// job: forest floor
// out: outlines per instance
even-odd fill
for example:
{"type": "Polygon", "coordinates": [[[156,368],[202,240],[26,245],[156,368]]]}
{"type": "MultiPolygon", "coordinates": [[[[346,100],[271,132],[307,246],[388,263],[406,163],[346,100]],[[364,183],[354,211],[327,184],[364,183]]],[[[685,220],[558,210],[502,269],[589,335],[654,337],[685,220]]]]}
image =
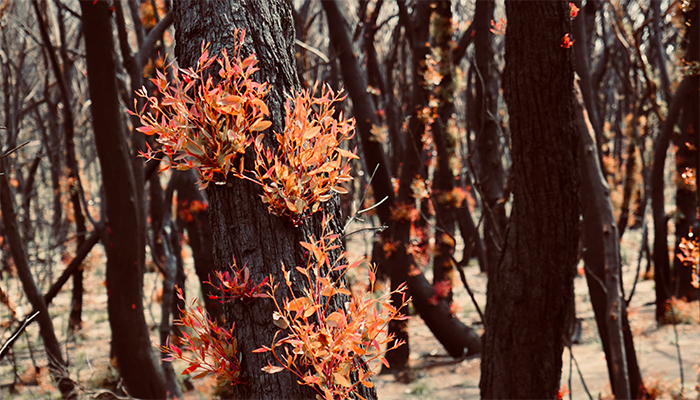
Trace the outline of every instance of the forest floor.
{"type": "MultiPolygon", "coordinates": [[[[700,331],[698,302],[679,307],[687,323],[677,324],[678,341],[672,325],[658,326],[654,319],[654,282],[640,278],[628,311],[638,357],[647,388],[659,392],[659,398],[678,398],[680,391],[680,374],[677,347],[681,352],[686,398],[693,399],[700,398],[700,392],[696,391],[699,377],[697,367],[700,360],[700,331]]],[[[102,389],[114,390],[119,376],[109,361],[110,333],[106,310],[106,296],[104,284],[104,258],[101,247],[97,245],[87,263],[83,330],[78,335],[66,336],[71,291],[65,288],[54,301],[50,309],[55,329],[70,363],[70,375],[84,388],[87,399],[105,393],[102,389]]],[[[409,318],[410,350],[410,371],[399,379],[390,374],[373,377],[380,400],[407,399],[478,399],[479,393],[480,359],[456,360],[449,357],[418,316],[409,318]]],[[[605,361],[588,295],[585,278],[579,275],[575,280],[577,318],[582,319],[582,341],[571,348],[580,370],[570,369],[569,350],[564,350],[561,386],[570,389],[572,398],[588,399],[579,374],[583,378],[592,398],[611,398],[605,361]]],[[[60,398],[60,394],[52,384],[46,369],[46,359],[36,325],[32,325],[15,345],[12,353],[0,362],[0,399],[43,399],[60,398]]],[[[154,273],[146,273],[144,288],[144,304],[153,342],[157,343],[157,327],[160,320],[159,292],[162,280],[154,273]]],[[[622,245],[623,273],[626,292],[630,293],[636,272],[636,257],[640,231],[627,231],[622,245]]],[[[460,308],[457,314],[462,321],[481,332],[478,313],[459,282],[455,282],[455,300],[460,308]]],[[[476,264],[466,268],[467,278],[481,308],[485,308],[486,292],[486,276],[480,273],[476,264]]],[[[186,400],[212,398],[213,379],[193,380],[194,390],[185,393],[186,400]]],[[[355,238],[349,245],[351,259],[366,254],[370,247],[362,238],[355,238]]],[[[2,286],[14,300],[20,297],[21,289],[17,279],[5,275],[2,286]]],[[[38,273],[44,291],[66,265],[56,262],[52,274],[38,273]]],[[[9,321],[9,314],[5,306],[0,306],[0,342],[4,343],[11,333],[2,321],[9,321]]],[[[188,297],[199,293],[196,276],[190,264],[188,270],[188,297]]],[[[26,312],[30,309],[23,298],[17,305],[26,312]]],[[[176,371],[182,371],[186,366],[175,364],[176,371]]],[[[532,368],[538,368],[534,359],[532,368]]]]}

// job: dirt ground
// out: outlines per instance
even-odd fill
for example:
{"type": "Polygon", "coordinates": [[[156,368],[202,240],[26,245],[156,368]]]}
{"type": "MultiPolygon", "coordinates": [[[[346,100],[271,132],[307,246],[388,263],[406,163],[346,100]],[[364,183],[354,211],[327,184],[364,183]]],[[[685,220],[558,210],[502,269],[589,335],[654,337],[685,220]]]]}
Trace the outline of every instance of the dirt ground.
{"type": "MultiPolygon", "coordinates": [[[[676,341],[681,351],[686,398],[700,398],[700,393],[695,389],[699,379],[696,367],[700,361],[700,332],[698,302],[685,306],[683,310],[691,324],[677,324],[678,341],[671,325],[658,327],[654,320],[654,281],[640,279],[629,309],[629,316],[642,373],[648,388],[659,391],[659,398],[672,398],[680,395],[680,375],[676,341]]],[[[118,384],[118,375],[109,363],[109,327],[106,311],[106,295],[104,285],[104,262],[99,245],[88,261],[83,331],[69,338],[66,334],[70,295],[66,289],[56,298],[50,309],[57,334],[64,347],[70,366],[71,377],[83,386],[85,398],[94,397],[118,384]]],[[[409,319],[411,371],[400,381],[390,374],[374,377],[380,399],[475,399],[479,397],[480,359],[454,360],[448,356],[418,316],[409,319]]],[[[15,343],[13,354],[0,361],[0,399],[45,399],[60,398],[45,369],[46,361],[38,334],[38,326],[29,326],[26,335],[15,343]],[[38,375],[32,365],[40,366],[38,375]]],[[[573,355],[592,398],[611,397],[604,357],[588,296],[585,278],[577,277],[575,281],[577,317],[582,319],[582,343],[572,346],[573,355]]],[[[157,326],[160,320],[158,297],[161,281],[154,273],[147,273],[144,286],[146,319],[151,328],[152,342],[157,343],[157,326]]],[[[562,386],[571,392],[564,398],[588,399],[576,366],[570,371],[569,351],[565,350],[563,355],[562,386]]],[[[626,233],[628,242],[623,243],[624,281],[627,294],[632,286],[636,269],[636,231],[626,233]]],[[[457,316],[464,322],[480,331],[478,314],[460,283],[456,281],[456,302],[461,306],[457,316]]],[[[478,272],[478,267],[470,265],[465,272],[482,310],[485,305],[486,276],[478,272]]],[[[212,379],[193,381],[194,389],[186,393],[186,399],[212,398],[212,379]]],[[[0,284],[16,300],[21,290],[16,278],[6,277],[0,284]]],[[[350,245],[351,257],[363,255],[368,251],[367,242],[356,239],[350,245]]],[[[191,264],[188,268],[188,297],[199,294],[195,275],[191,264]]],[[[4,343],[11,333],[4,325],[0,328],[0,341],[4,343]]],[[[10,318],[6,307],[0,306],[0,324],[10,318]]],[[[65,266],[56,262],[53,280],[65,266]]],[[[53,277],[38,274],[45,287],[53,277]]],[[[20,308],[28,313],[29,307],[19,301],[20,308]]],[[[175,364],[176,371],[182,371],[185,366],[175,364]]],[[[537,368],[535,359],[532,368],[537,368]]]]}

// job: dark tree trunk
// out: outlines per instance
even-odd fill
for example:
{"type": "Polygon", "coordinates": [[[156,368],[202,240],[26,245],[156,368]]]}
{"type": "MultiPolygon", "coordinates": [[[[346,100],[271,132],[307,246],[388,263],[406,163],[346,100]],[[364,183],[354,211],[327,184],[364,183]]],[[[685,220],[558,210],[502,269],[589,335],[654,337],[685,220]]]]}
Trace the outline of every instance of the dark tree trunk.
{"type": "MultiPolygon", "coordinates": [[[[389,207],[397,204],[393,192],[387,163],[381,144],[370,139],[371,121],[376,121],[376,115],[371,98],[367,92],[367,82],[353,54],[349,31],[336,1],[323,1],[323,5],[327,15],[331,39],[339,54],[344,82],[354,106],[353,111],[358,121],[358,134],[362,137],[363,151],[370,172],[378,165],[377,174],[372,182],[372,186],[376,200],[386,197],[388,200],[377,209],[377,214],[382,223],[389,226],[393,224],[389,207]],[[386,176],[386,180],[376,178],[386,176]]],[[[451,314],[449,305],[442,298],[435,304],[431,304],[434,294],[432,287],[420,270],[414,269],[415,274],[406,280],[417,311],[436,337],[452,357],[461,357],[467,350],[467,354],[478,354],[481,350],[481,343],[477,334],[451,314]]],[[[406,346],[396,350],[403,353],[391,364],[392,368],[400,368],[408,359],[408,350],[406,346]]],[[[405,254],[405,259],[396,261],[395,265],[405,269],[416,263],[412,254],[405,254]]],[[[420,158],[416,154],[412,143],[405,151],[408,155],[410,151],[414,156],[405,156],[406,160],[417,159],[420,163],[420,158]]],[[[393,332],[400,332],[401,320],[390,325],[393,332]]],[[[391,238],[395,231],[391,228],[382,234],[382,238],[391,238]]],[[[409,36],[414,34],[412,24],[407,22],[407,31],[409,36]]],[[[392,285],[396,286],[407,279],[398,276],[392,285]]],[[[414,126],[409,129],[412,135],[419,135],[414,126]]],[[[408,271],[393,271],[408,276],[408,271]]],[[[403,332],[400,337],[407,338],[407,334],[403,332]]],[[[406,8],[402,5],[403,14],[406,8]]],[[[402,19],[407,20],[407,14],[402,19]]]]}
{"type": "Polygon", "coordinates": [[[66,364],[62,356],[60,345],[55,335],[52,320],[45,301],[37,287],[31,272],[23,242],[18,227],[13,198],[6,171],[5,160],[0,159],[0,206],[2,217],[4,239],[9,245],[18,275],[28,300],[32,306],[33,310],[39,312],[37,319],[40,329],[40,333],[49,361],[49,370],[52,377],[56,381],[63,398],[72,399],[78,396],[74,393],[75,383],[70,379],[66,364]]]}
{"type": "Polygon", "coordinates": [[[616,398],[638,398],[644,390],[627,315],[625,299],[620,295],[620,254],[618,234],[615,225],[609,188],[601,170],[595,142],[595,133],[588,117],[582,97],[577,86],[578,105],[576,110],[578,131],[581,138],[581,197],[583,217],[584,252],[583,257],[586,267],[586,276],[597,325],[606,357],[611,385],[616,398]]]}
{"type": "Polygon", "coordinates": [[[482,398],[555,398],[559,389],[564,341],[571,326],[565,323],[572,307],[574,265],[577,259],[579,228],[579,206],[578,135],[575,126],[573,96],[573,63],[572,50],[560,48],[562,36],[571,29],[567,2],[506,1],[508,23],[506,40],[504,89],[508,106],[512,138],[513,204],[503,257],[499,265],[490,268],[487,292],[486,327],[480,387],[482,398]]]}
{"type": "Polygon", "coordinates": [[[143,234],[144,226],[137,204],[138,198],[129,150],[125,139],[115,73],[114,46],[109,5],[105,2],[81,1],[84,34],[92,119],[96,145],[100,162],[104,186],[107,228],[102,240],[107,254],[107,275],[108,307],[112,337],[112,348],[117,360],[119,370],[130,396],[143,398],[164,398],[166,394],[163,376],[154,356],[143,311],[143,234]]]}
{"type": "MultiPolygon", "coordinates": [[[[62,65],[59,65],[57,57],[49,36],[44,19],[41,13],[38,2],[34,0],[32,4],[39,23],[40,33],[45,46],[52,70],[57,80],[63,106],[63,131],[66,156],[66,163],[68,167],[69,194],[74,214],[77,238],[76,249],[80,248],[85,241],[86,225],[86,220],[81,207],[79,197],[80,186],[78,165],[75,152],[74,137],[74,121],[72,111],[72,90],[70,84],[70,72],[72,65],[67,53],[63,33],[61,36],[61,54],[62,65]]],[[[73,275],[73,282],[71,308],[69,316],[69,328],[74,331],[80,329],[82,321],[83,273],[82,268],[78,268],[73,275]]],[[[64,29],[62,11],[59,11],[58,18],[61,34],[64,29]]]]}
{"type": "Polygon", "coordinates": [[[454,200],[455,176],[452,168],[454,164],[450,161],[457,159],[456,150],[458,136],[454,130],[450,132],[449,124],[454,112],[453,100],[454,96],[454,86],[452,76],[451,48],[453,35],[451,2],[442,1],[437,3],[432,21],[434,45],[433,49],[438,52],[438,71],[442,75],[442,79],[434,92],[439,102],[437,110],[437,117],[431,128],[437,153],[437,163],[433,183],[433,195],[437,226],[435,234],[435,251],[433,261],[433,285],[445,285],[439,293],[451,306],[453,295],[451,285],[453,280],[456,221],[457,208],[463,204],[454,200]]]}
{"type": "Polygon", "coordinates": [[[670,265],[668,253],[668,224],[664,201],[664,166],[668,147],[686,95],[694,90],[692,77],[686,76],[678,88],[668,108],[668,112],[661,131],[658,135],[654,147],[654,156],[651,174],[651,198],[654,227],[653,255],[656,302],[656,321],[663,322],[672,292],[671,285],[670,265]]]}
{"type": "Polygon", "coordinates": [[[476,65],[477,70],[476,79],[475,116],[474,127],[476,131],[475,152],[477,159],[476,168],[483,195],[484,211],[487,215],[484,224],[484,239],[487,255],[487,266],[494,266],[498,264],[501,254],[502,240],[506,224],[504,201],[505,174],[500,147],[500,137],[497,117],[498,95],[499,86],[494,64],[493,35],[490,31],[490,22],[493,18],[495,4],[493,0],[477,1],[475,13],[475,32],[474,36],[476,65]]]}
{"type": "MultiPolygon", "coordinates": [[[[697,183],[700,181],[697,175],[699,164],[698,150],[700,133],[700,77],[697,73],[686,77],[691,80],[691,89],[681,101],[684,105],[679,121],[680,135],[674,135],[674,142],[677,148],[675,165],[677,175],[676,206],[678,213],[675,226],[675,254],[673,266],[675,284],[672,291],[676,297],[694,300],[698,298],[698,289],[692,286],[693,265],[688,262],[683,262],[681,258],[683,253],[679,247],[683,238],[690,240],[697,239],[693,235],[700,231],[698,224],[698,208],[699,204],[697,183]]],[[[691,63],[700,61],[700,5],[699,1],[692,1],[685,15],[687,30],[684,45],[686,49],[684,62],[691,63]]]]}
{"type": "MultiPolygon", "coordinates": [[[[177,226],[180,230],[185,229],[187,232],[188,242],[191,249],[195,270],[201,284],[201,289],[204,296],[205,307],[212,319],[220,319],[223,315],[223,306],[219,301],[208,297],[212,289],[211,285],[203,283],[210,280],[215,270],[212,233],[209,223],[209,216],[208,203],[203,194],[197,189],[196,184],[197,179],[193,171],[174,171],[165,198],[171,198],[170,190],[177,190],[177,226]],[[196,202],[200,202],[205,207],[192,207],[196,202]]],[[[170,205],[170,200],[165,203],[170,205]]]]}
{"type": "MultiPolygon", "coordinates": [[[[201,42],[211,43],[210,52],[215,55],[226,46],[233,55],[234,28],[246,29],[245,42],[241,50],[244,55],[255,53],[259,62],[255,79],[270,84],[270,91],[265,101],[270,110],[271,128],[280,133],[284,126],[284,100],[290,92],[300,90],[294,59],[294,30],[290,2],[278,0],[270,1],[253,0],[245,4],[227,1],[180,0],[173,3],[177,44],[175,52],[181,67],[193,66],[199,58],[201,42]]],[[[266,205],[261,202],[258,187],[250,182],[229,177],[227,185],[210,185],[207,189],[215,266],[220,271],[228,270],[233,256],[239,266],[248,266],[252,282],[260,282],[270,275],[275,282],[284,282],[281,263],[289,267],[303,264],[305,251],[298,242],[321,236],[321,213],[315,214],[298,227],[293,227],[280,218],[269,214],[266,205]]],[[[261,368],[274,362],[270,353],[251,353],[256,348],[271,345],[278,328],[272,323],[273,303],[270,299],[258,299],[246,304],[235,300],[225,305],[226,320],[234,323],[240,357],[241,377],[248,383],[232,386],[232,394],[238,398],[263,399],[316,399],[316,393],[312,388],[299,385],[295,376],[285,371],[272,375],[261,372],[261,368]]],[[[326,215],[333,217],[330,228],[335,234],[342,231],[337,197],[322,206],[326,215]]],[[[371,399],[377,398],[374,389],[367,389],[360,385],[360,396],[371,399]]],[[[333,260],[340,256],[338,249],[328,256],[333,260]]],[[[279,295],[288,295],[280,288],[279,295]]]]}

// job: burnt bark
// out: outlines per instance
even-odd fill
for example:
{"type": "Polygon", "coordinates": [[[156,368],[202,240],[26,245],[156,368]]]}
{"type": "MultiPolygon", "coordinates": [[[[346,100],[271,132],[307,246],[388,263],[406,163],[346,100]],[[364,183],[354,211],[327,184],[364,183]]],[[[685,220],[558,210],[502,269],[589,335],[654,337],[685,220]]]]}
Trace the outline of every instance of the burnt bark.
{"type": "Polygon", "coordinates": [[[107,272],[108,309],[112,338],[112,348],[117,360],[118,368],[130,395],[142,398],[165,398],[166,392],[163,375],[155,360],[143,311],[144,235],[144,224],[137,203],[139,199],[133,171],[131,158],[124,134],[115,71],[114,49],[109,4],[105,2],[82,1],[83,28],[93,128],[103,179],[106,225],[102,240],[107,256],[107,272]]]}
{"type": "MultiPolygon", "coordinates": [[[[254,0],[246,3],[219,1],[180,0],[175,2],[173,7],[177,44],[175,53],[181,67],[194,66],[200,55],[201,42],[211,43],[210,52],[217,55],[224,46],[233,54],[234,28],[246,29],[245,40],[241,50],[243,55],[256,53],[259,69],[254,78],[261,82],[268,82],[271,89],[265,101],[270,110],[273,131],[282,132],[284,125],[284,100],[289,93],[300,89],[294,59],[294,32],[291,3],[279,0],[269,1],[254,0]]],[[[210,185],[206,190],[213,241],[214,260],[217,270],[228,270],[233,256],[239,266],[245,265],[250,271],[250,279],[257,283],[270,276],[275,282],[284,282],[281,263],[288,267],[303,265],[305,252],[298,242],[321,237],[321,213],[317,213],[304,220],[300,226],[294,227],[281,218],[271,215],[259,197],[260,189],[253,183],[230,177],[225,185],[210,185]]],[[[248,304],[235,300],[225,305],[226,321],[234,323],[240,357],[241,377],[247,384],[232,386],[232,394],[238,398],[263,399],[316,399],[316,393],[311,387],[299,385],[295,376],[285,371],[272,375],[261,372],[261,368],[274,362],[271,353],[251,353],[255,348],[271,345],[278,329],[272,322],[272,314],[275,309],[271,299],[256,299],[248,304]]],[[[342,232],[338,197],[322,205],[323,213],[333,217],[330,226],[332,233],[342,232]]],[[[359,395],[371,399],[376,398],[376,391],[360,386],[359,395]]],[[[328,255],[331,260],[338,259],[340,248],[328,255]]],[[[286,296],[285,291],[280,288],[277,295],[286,296]]],[[[334,304],[332,309],[340,308],[343,304],[334,304]]],[[[272,145],[270,135],[266,135],[266,140],[272,145]]],[[[295,285],[294,290],[304,289],[295,285]]]]}
{"type": "Polygon", "coordinates": [[[662,322],[672,293],[670,265],[668,253],[668,223],[664,199],[664,165],[669,144],[682,107],[685,96],[693,90],[691,77],[686,76],[675,93],[671,102],[661,131],[657,136],[654,148],[654,156],[650,178],[652,211],[654,224],[653,258],[654,266],[654,274],[656,301],[656,320],[662,322]]]}
{"type": "MultiPolygon", "coordinates": [[[[460,357],[466,353],[475,355],[481,351],[481,343],[479,337],[468,327],[451,314],[449,305],[442,298],[432,305],[434,290],[420,270],[414,269],[410,278],[408,272],[416,263],[413,254],[407,253],[403,247],[400,258],[390,261],[390,272],[393,288],[405,281],[417,310],[430,329],[452,357],[460,357]]],[[[330,29],[331,41],[338,51],[344,83],[353,102],[353,111],[358,121],[358,133],[362,136],[363,152],[369,172],[378,165],[377,175],[390,177],[389,166],[380,143],[371,141],[371,121],[376,120],[373,103],[366,90],[367,83],[353,54],[349,31],[336,1],[324,1],[323,5],[327,16],[330,29]],[[369,121],[364,131],[359,121],[369,121]],[[368,151],[370,145],[372,150],[368,151]]],[[[390,207],[398,204],[393,192],[390,178],[385,182],[376,176],[372,183],[375,199],[389,198],[377,211],[380,221],[391,228],[382,233],[383,240],[398,240],[403,237],[396,230],[410,228],[410,223],[400,228],[402,222],[392,220],[390,207]]],[[[418,119],[414,117],[408,129],[411,134],[404,152],[404,162],[418,162],[413,166],[404,165],[403,171],[420,171],[421,156],[418,152],[422,145],[420,138],[418,119]]],[[[408,346],[403,346],[398,349],[394,360],[389,359],[393,370],[405,368],[408,358],[408,346]]],[[[400,2],[400,14],[408,36],[412,38],[416,33],[405,6],[400,2]]],[[[403,196],[408,196],[407,190],[415,174],[404,173],[399,186],[404,188],[403,196]]],[[[402,321],[390,324],[390,330],[404,339],[408,338],[407,333],[402,330],[402,321]]],[[[428,4],[421,2],[415,15],[425,18],[430,9],[428,4]]],[[[424,46],[427,35],[419,45],[413,45],[421,54],[426,55],[424,46]]],[[[414,88],[417,92],[422,91],[420,84],[414,83],[414,88]]],[[[419,62],[426,59],[417,55],[413,58],[419,62]]],[[[424,20],[425,30],[427,31],[428,20],[424,20]]],[[[404,204],[409,198],[404,197],[404,204]]],[[[380,261],[373,257],[374,262],[380,261]]],[[[423,76],[418,74],[419,80],[423,76]]]]}
{"type": "Polygon", "coordinates": [[[616,398],[638,398],[643,391],[643,385],[627,316],[626,304],[620,293],[620,253],[617,229],[615,223],[609,188],[601,170],[595,142],[595,133],[588,117],[582,97],[577,86],[578,104],[576,110],[578,131],[581,138],[580,146],[581,158],[581,198],[583,217],[583,236],[584,249],[583,258],[586,269],[586,278],[598,328],[606,358],[611,385],[616,398]]]}
{"type": "MultiPolygon", "coordinates": [[[[73,96],[70,81],[72,62],[68,56],[65,44],[64,29],[62,11],[58,12],[59,29],[61,33],[61,49],[60,53],[62,64],[59,65],[55,50],[50,40],[47,27],[37,1],[33,0],[32,4],[39,23],[40,32],[52,70],[56,78],[59,88],[61,101],[63,105],[63,129],[66,163],[68,167],[69,195],[73,210],[77,237],[76,249],[80,248],[85,241],[86,219],[81,207],[79,195],[80,188],[79,171],[75,150],[74,139],[74,121],[71,102],[73,96]]],[[[82,318],[83,274],[82,267],[74,271],[71,306],[69,318],[70,330],[77,330],[81,328],[82,318]]]]}
{"type": "Polygon", "coordinates": [[[503,257],[498,265],[490,268],[487,290],[486,323],[480,385],[482,398],[556,398],[559,389],[563,347],[571,326],[565,322],[572,307],[574,265],[577,260],[579,229],[579,205],[578,136],[575,125],[573,95],[573,60],[571,50],[560,47],[562,36],[571,29],[568,6],[565,2],[535,1],[506,1],[507,21],[504,86],[508,106],[512,138],[513,204],[503,257]]]}
{"type": "Polygon", "coordinates": [[[495,66],[493,44],[493,35],[490,30],[490,22],[493,18],[495,4],[493,0],[477,1],[474,20],[475,28],[474,38],[476,66],[477,72],[476,93],[474,105],[474,121],[473,126],[476,131],[476,139],[474,145],[475,154],[477,159],[476,166],[476,171],[483,196],[484,210],[487,216],[484,222],[484,239],[487,257],[487,267],[497,265],[501,256],[502,239],[507,220],[505,215],[504,200],[505,172],[502,161],[502,153],[500,147],[499,123],[497,119],[498,93],[499,88],[495,66]]]}
{"type": "MultiPolygon", "coordinates": [[[[676,146],[676,203],[677,215],[675,223],[675,240],[673,270],[673,278],[675,282],[673,292],[676,297],[695,301],[698,297],[698,289],[692,286],[693,263],[683,261],[683,253],[679,246],[684,238],[693,241],[695,233],[699,232],[698,209],[699,204],[697,183],[700,182],[697,173],[699,165],[698,148],[700,144],[700,76],[696,75],[689,74],[686,78],[691,80],[691,89],[681,100],[684,105],[679,121],[680,134],[674,134],[673,141],[676,146]]],[[[685,14],[687,30],[683,45],[686,50],[683,62],[691,63],[700,61],[700,5],[699,1],[692,1],[685,14]]]]}

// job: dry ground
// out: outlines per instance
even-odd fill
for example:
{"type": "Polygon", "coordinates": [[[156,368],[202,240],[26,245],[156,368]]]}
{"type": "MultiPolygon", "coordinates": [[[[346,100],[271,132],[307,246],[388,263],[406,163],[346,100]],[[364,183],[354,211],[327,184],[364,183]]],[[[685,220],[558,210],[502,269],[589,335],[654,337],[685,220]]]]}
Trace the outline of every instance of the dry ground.
{"type": "MultiPolygon", "coordinates": [[[[68,339],[66,333],[70,297],[69,290],[64,290],[55,300],[50,309],[55,327],[71,365],[70,375],[83,386],[88,397],[99,393],[101,388],[113,388],[118,376],[109,365],[109,328],[106,312],[106,297],[104,285],[104,264],[99,245],[90,260],[87,274],[83,332],[68,339]]],[[[456,361],[449,358],[419,317],[411,317],[409,323],[411,353],[409,383],[400,383],[391,375],[378,376],[374,379],[381,399],[459,399],[478,398],[480,359],[456,361]]],[[[679,366],[673,326],[658,327],[654,321],[654,307],[648,303],[654,301],[653,282],[640,280],[629,311],[637,352],[643,375],[649,387],[665,389],[660,398],[670,398],[679,393],[679,366]]],[[[44,367],[46,363],[37,328],[34,324],[15,345],[13,356],[0,361],[0,399],[38,399],[61,398],[42,367],[36,375],[33,365],[44,367]],[[9,385],[15,383],[13,392],[9,385]]],[[[577,277],[575,282],[578,317],[583,319],[582,343],[573,346],[573,353],[592,398],[609,395],[605,361],[590,305],[585,278],[577,277]]],[[[698,372],[694,369],[700,360],[700,329],[698,323],[699,309],[696,301],[688,311],[694,319],[692,324],[677,325],[687,398],[697,398],[698,372]]],[[[157,327],[160,317],[160,304],[156,301],[161,282],[153,272],[146,275],[145,292],[146,319],[152,328],[152,341],[157,342],[157,327]]],[[[636,269],[636,251],[638,232],[626,232],[627,243],[623,243],[624,279],[627,293],[632,286],[636,269]]],[[[457,315],[465,322],[480,330],[478,315],[460,283],[456,283],[456,300],[461,308],[457,315]]],[[[571,389],[572,398],[588,399],[575,365],[569,383],[569,355],[566,349],[563,358],[562,384],[571,389]]],[[[478,266],[469,266],[467,275],[482,310],[485,304],[486,277],[478,272],[478,266]]],[[[194,381],[195,389],[185,394],[188,399],[211,398],[211,380],[194,381]]],[[[16,300],[20,290],[17,278],[7,277],[0,284],[16,300]]],[[[354,256],[365,254],[368,250],[367,242],[355,237],[349,246],[354,256]]],[[[197,282],[192,267],[188,265],[188,296],[198,294],[197,282]]],[[[46,287],[65,266],[58,262],[53,269],[53,277],[38,274],[46,287]]],[[[9,314],[4,306],[0,306],[0,323],[8,320],[9,314]]],[[[11,333],[4,326],[0,334],[2,343],[11,333]]],[[[26,313],[30,309],[21,300],[20,305],[26,313]]],[[[176,365],[176,369],[182,370],[184,366],[176,365]]]]}

